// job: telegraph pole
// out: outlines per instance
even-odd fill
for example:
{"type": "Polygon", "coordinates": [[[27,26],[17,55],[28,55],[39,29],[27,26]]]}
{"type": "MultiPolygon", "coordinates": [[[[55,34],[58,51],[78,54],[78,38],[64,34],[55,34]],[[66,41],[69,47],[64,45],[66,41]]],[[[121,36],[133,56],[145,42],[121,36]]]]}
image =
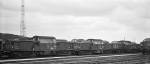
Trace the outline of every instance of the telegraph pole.
{"type": "Polygon", "coordinates": [[[20,35],[25,36],[26,36],[26,33],[25,28],[26,30],[25,24],[25,20],[24,22],[25,18],[24,20],[25,14],[24,1],[25,0],[21,0],[21,16],[20,29],[20,35]]]}

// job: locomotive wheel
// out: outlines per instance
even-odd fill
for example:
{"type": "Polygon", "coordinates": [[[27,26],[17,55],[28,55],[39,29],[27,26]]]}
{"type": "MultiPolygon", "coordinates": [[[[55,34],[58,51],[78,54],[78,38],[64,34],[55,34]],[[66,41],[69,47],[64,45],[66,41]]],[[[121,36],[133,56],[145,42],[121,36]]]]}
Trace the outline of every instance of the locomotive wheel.
{"type": "Polygon", "coordinates": [[[52,51],[51,50],[50,55],[55,56],[58,54],[54,51],[52,51]]]}
{"type": "Polygon", "coordinates": [[[34,53],[33,51],[33,55],[36,56],[40,56],[40,52],[35,51],[34,53]]]}
{"type": "Polygon", "coordinates": [[[21,58],[23,56],[21,54],[17,52],[12,52],[14,53],[8,55],[11,57],[14,58],[21,58]]]}
{"type": "Polygon", "coordinates": [[[73,51],[73,55],[79,55],[79,51],[73,51]]]}
{"type": "Polygon", "coordinates": [[[68,55],[73,55],[72,51],[68,51],[68,55]]]}
{"type": "Polygon", "coordinates": [[[75,51],[75,55],[80,55],[80,51],[75,51]]]}

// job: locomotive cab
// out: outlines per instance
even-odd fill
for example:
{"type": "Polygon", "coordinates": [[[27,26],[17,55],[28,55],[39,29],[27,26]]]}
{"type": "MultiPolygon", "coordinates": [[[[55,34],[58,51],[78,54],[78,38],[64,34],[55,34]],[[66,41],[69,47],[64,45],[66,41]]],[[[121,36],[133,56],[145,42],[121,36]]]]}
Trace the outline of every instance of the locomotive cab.
{"type": "Polygon", "coordinates": [[[34,46],[34,50],[37,56],[38,55],[55,55],[56,54],[55,50],[56,52],[56,38],[52,36],[34,36],[33,39],[34,41],[38,41],[39,43],[38,44],[34,46]]]}
{"type": "Polygon", "coordinates": [[[92,44],[91,48],[92,52],[92,53],[96,54],[100,54],[104,53],[104,48],[106,41],[104,41],[100,39],[88,39],[86,40],[92,44]]]}

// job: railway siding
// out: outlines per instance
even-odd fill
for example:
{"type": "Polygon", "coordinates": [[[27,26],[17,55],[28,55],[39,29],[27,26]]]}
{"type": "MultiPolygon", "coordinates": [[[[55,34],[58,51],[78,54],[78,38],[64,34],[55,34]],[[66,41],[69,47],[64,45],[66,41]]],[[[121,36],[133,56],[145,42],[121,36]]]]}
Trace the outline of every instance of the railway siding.
{"type": "MultiPolygon", "coordinates": [[[[27,61],[21,61],[17,62],[17,61],[12,63],[6,62],[3,63],[5,64],[101,64],[99,63],[105,64],[109,64],[107,63],[112,64],[120,64],[124,63],[122,64],[130,63],[132,64],[133,61],[133,64],[137,64],[142,61],[143,63],[145,62],[147,62],[143,60],[148,59],[150,59],[149,57],[147,58],[147,56],[143,57],[143,55],[139,54],[124,54],[122,55],[116,55],[102,56],[97,56],[99,55],[95,56],[84,56],[70,57],[62,57],[61,59],[61,57],[57,59],[55,58],[54,60],[53,58],[47,59],[43,60],[45,59],[39,60],[35,60],[29,61],[25,60],[27,61]]],[[[147,61],[148,62],[148,60],[147,61]]]]}

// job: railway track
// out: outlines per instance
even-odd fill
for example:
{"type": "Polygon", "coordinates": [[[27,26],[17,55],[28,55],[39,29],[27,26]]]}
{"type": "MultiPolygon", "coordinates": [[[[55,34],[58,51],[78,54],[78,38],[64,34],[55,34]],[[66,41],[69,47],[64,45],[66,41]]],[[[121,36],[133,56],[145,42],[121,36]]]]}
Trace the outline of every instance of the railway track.
{"type": "Polygon", "coordinates": [[[137,60],[141,58],[141,54],[122,54],[120,55],[112,55],[104,56],[94,55],[90,56],[92,55],[78,56],[74,56],[58,57],[54,57],[38,58],[22,59],[5,60],[1,60],[0,63],[7,64],[87,64],[91,63],[91,64],[95,63],[95,64],[99,63],[106,64],[111,63],[118,64],[122,62],[130,62],[131,60],[134,61],[139,61],[141,60],[137,60]]]}
{"type": "Polygon", "coordinates": [[[105,56],[92,58],[87,59],[89,58],[82,60],[70,62],[65,62],[62,64],[90,64],[88,63],[95,64],[99,63],[106,64],[110,63],[114,64],[124,62],[128,61],[126,62],[139,59],[140,57],[137,56],[139,55],[115,55],[113,56],[105,56]]]}
{"type": "MultiPolygon", "coordinates": [[[[86,57],[90,57],[91,56],[92,57],[97,56],[101,56],[114,55],[114,54],[101,54],[99,55],[87,55],[73,56],[57,56],[53,57],[49,56],[45,57],[47,56],[40,57],[26,58],[14,58],[4,59],[0,59],[0,62],[9,62],[22,61],[26,61],[39,60],[43,60],[50,59],[48,60],[53,59],[57,59],[70,58],[75,58],[86,57]]],[[[115,54],[117,55],[122,55],[120,54],[115,54]]]]}
{"type": "Polygon", "coordinates": [[[106,59],[102,58],[104,59],[100,59],[100,58],[96,60],[90,60],[85,61],[81,61],[67,62],[62,64],[150,64],[150,56],[146,55],[147,56],[139,55],[137,56],[129,56],[115,57],[110,57],[106,59]]]}

